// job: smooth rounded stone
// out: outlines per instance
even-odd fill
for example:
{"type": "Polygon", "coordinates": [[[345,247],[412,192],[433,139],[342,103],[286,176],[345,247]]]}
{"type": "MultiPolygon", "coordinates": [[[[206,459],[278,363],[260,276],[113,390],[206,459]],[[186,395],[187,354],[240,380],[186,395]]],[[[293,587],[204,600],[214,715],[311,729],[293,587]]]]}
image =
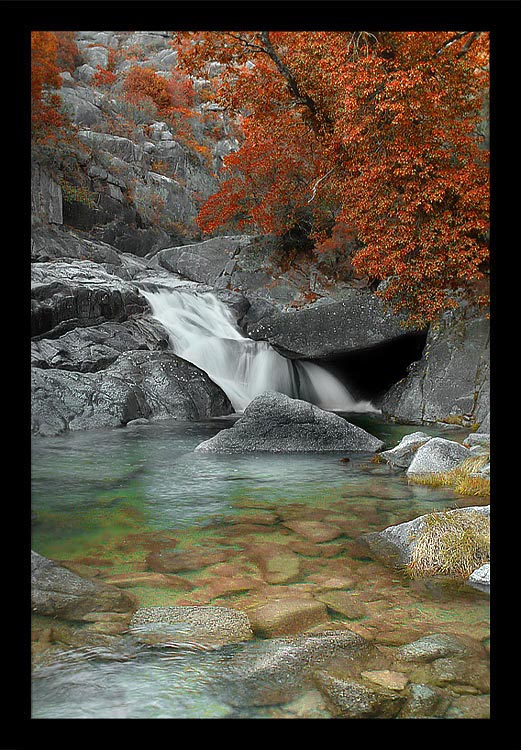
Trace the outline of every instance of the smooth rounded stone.
{"type": "Polygon", "coordinates": [[[318,521],[302,521],[297,520],[293,521],[284,521],[283,525],[297,534],[314,543],[318,543],[330,541],[342,535],[343,531],[336,526],[318,521]]]}
{"type": "Polygon", "coordinates": [[[392,449],[380,452],[379,456],[394,468],[404,469],[408,468],[418,448],[433,438],[433,437],[419,431],[410,434],[403,437],[399,444],[392,449]]]}
{"type": "Polygon", "coordinates": [[[279,600],[273,600],[253,611],[248,613],[252,629],[256,636],[266,638],[295,634],[301,632],[328,621],[328,617],[326,607],[322,602],[308,599],[286,598],[279,600]]]}
{"type": "Polygon", "coordinates": [[[334,413],[325,411],[314,405],[299,399],[293,399],[283,394],[274,392],[267,392],[254,398],[232,427],[221,431],[212,438],[198,445],[194,451],[203,453],[214,452],[234,453],[253,452],[272,452],[281,453],[351,451],[375,452],[383,448],[383,442],[334,413]]]}
{"type": "Polygon", "coordinates": [[[130,631],[140,639],[150,643],[164,643],[180,645],[195,645],[203,647],[218,647],[228,644],[242,642],[254,638],[247,615],[240,611],[226,607],[201,605],[203,606],[156,606],[139,608],[132,616],[129,626],[130,631]]]}
{"type": "Polygon", "coordinates": [[[369,681],[387,689],[399,691],[403,690],[406,686],[409,680],[407,676],[403,673],[390,670],[371,670],[367,671],[361,671],[360,676],[369,681]]]}
{"type": "Polygon", "coordinates": [[[355,681],[341,679],[323,670],[317,670],[315,674],[315,684],[323,695],[326,701],[326,705],[334,716],[342,718],[377,718],[386,719],[396,717],[405,702],[404,696],[383,688],[373,689],[355,681]]]}
{"type": "MultiPolygon", "coordinates": [[[[425,514],[410,521],[388,527],[381,531],[362,534],[356,541],[361,550],[367,549],[371,556],[390,566],[401,567],[410,562],[415,545],[415,538],[424,527],[426,518],[432,514],[425,514]]],[[[485,506],[469,506],[443,512],[446,514],[476,512],[490,516],[490,505],[485,506]]]]}
{"type": "Polygon", "coordinates": [[[152,570],[158,573],[175,573],[198,570],[212,564],[224,562],[232,556],[233,552],[226,550],[217,551],[204,550],[175,550],[167,549],[158,551],[152,552],[147,556],[146,561],[147,566],[152,570]]]}
{"type": "Polygon", "coordinates": [[[435,473],[441,473],[450,471],[457,466],[464,460],[472,455],[469,449],[459,443],[442,438],[432,438],[427,442],[418,448],[406,472],[408,476],[435,473]]]}
{"type": "Polygon", "coordinates": [[[130,612],[136,610],[139,602],[135,596],[111,586],[82,578],[53,561],[31,551],[31,608],[34,613],[69,620],[83,620],[84,615],[94,612],[130,612]]]}
{"type": "Polygon", "coordinates": [[[490,563],[486,563],[473,572],[468,579],[468,583],[478,585],[478,586],[489,587],[490,585],[490,563]]]}
{"type": "Polygon", "coordinates": [[[313,670],[326,665],[334,659],[341,656],[353,659],[366,653],[369,647],[367,640],[352,631],[343,629],[333,630],[329,629],[318,633],[298,635],[257,641],[249,644],[229,660],[227,671],[220,686],[227,702],[239,706],[256,705],[273,705],[279,703],[285,703],[294,698],[313,684],[313,670]]]}
{"type": "Polygon", "coordinates": [[[406,701],[400,713],[399,718],[419,718],[440,717],[444,716],[450,704],[450,699],[443,690],[436,686],[419,683],[409,683],[405,690],[405,695],[406,701]]]}
{"type": "Polygon", "coordinates": [[[283,584],[297,581],[301,578],[300,561],[299,556],[285,545],[265,542],[267,543],[256,543],[245,546],[244,555],[258,565],[262,577],[266,583],[273,584],[283,584]]]}
{"type": "Polygon", "coordinates": [[[320,593],[316,595],[316,599],[325,604],[329,610],[336,614],[339,614],[350,620],[356,620],[368,616],[368,611],[366,606],[350,593],[343,591],[329,591],[324,593],[320,593]]]}
{"type": "Polygon", "coordinates": [[[398,649],[395,653],[395,658],[401,661],[425,663],[456,654],[462,654],[467,653],[468,647],[466,643],[456,636],[451,634],[439,633],[435,633],[421,638],[398,649]]]}
{"type": "Polygon", "coordinates": [[[143,586],[148,587],[164,587],[187,591],[194,588],[193,584],[179,576],[169,575],[154,572],[150,573],[146,572],[134,572],[105,576],[102,582],[122,588],[143,586]]]}

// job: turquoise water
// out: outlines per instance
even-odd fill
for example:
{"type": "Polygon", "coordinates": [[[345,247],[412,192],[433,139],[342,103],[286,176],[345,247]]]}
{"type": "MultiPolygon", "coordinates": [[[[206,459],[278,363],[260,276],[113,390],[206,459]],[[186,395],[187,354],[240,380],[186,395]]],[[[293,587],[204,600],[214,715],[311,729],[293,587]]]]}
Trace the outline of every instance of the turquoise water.
{"type": "MultiPolygon", "coordinates": [[[[230,417],[201,423],[159,422],[116,430],[89,431],[34,441],[32,451],[33,550],[53,559],[73,561],[104,559],[111,564],[101,574],[143,570],[149,542],[160,531],[173,532],[181,550],[200,546],[218,550],[233,527],[233,543],[237,545],[261,538],[265,532],[245,527],[243,540],[229,521],[250,511],[275,511],[305,518],[331,513],[353,525],[352,537],[410,519],[426,512],[457,506],[463,500],[449,490],[409,485],[403,474],[392,472],[386,464],[371,463],[369,455],[351,454],[347,463],[337,454],[289,455],[266,454],[224,455],[192,453],[195,446],[232,422],[230,417]]],[[[223,669],[231,647],[212,652],[178,652],[174,654],[136,644],[128,634],[114,639],[109,649],[55,648],[52,662],[35,660],[33,679],[33,717],[40,718],[217,718],[242,715],[270,718],[268,709],[232,707],[214,685],[223,669]]],[[[331,561],[304,559],[301,583],[312,584],[314,569],[322,571],[345,563],[355,577],[355,590],[363,598],[368,589],[378,590],[377,602],[367,601],[368,613],[358,624],[379,631],[381,620],[376,604],[394,609],[393,634],[400,626],[397,603],[408,627],[432,622],[432,633],[441,626],[466,633],[488,621],[488,602],[477,594],[456,592],[433,596],[416,583],[407,581],[373,561],[350,559],[345,547],[331,561]]],[[[207,603],[241,608],[249,595],[211,598],[207,581],[197,572],[185,575],[196,587],[184,599],[168,591],[142,587],[133,589],[142,604],[207,603]]],[[[357,415],[350,418],[392,446],[418,427],[385,423],[376,415],[357,415]]],[[[288,542],[288,530],[279,524],[266,528],[265,539],[288,542]]],[[[466,434],[453,429],[421,428],[425,432],[458,440],[466,434]]],[[[209,576],[220,574],[211,567],[206,571],[209,576]]],[[[254,649],[254,643],[232,648],[254,649]]],[[[245,564],[238,551],[236,565],[245,564]]]]}

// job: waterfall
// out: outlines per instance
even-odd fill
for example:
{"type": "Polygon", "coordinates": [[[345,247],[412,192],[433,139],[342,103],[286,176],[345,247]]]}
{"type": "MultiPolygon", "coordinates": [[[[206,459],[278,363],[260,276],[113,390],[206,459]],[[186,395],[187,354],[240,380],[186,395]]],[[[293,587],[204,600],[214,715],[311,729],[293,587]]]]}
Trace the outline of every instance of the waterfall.
{"type": "Polygon", "coordinates": [[[368,401],[356,401],[343,384],[324,368],[310,362],[293,361],[282,356],[267,342],[252,340],[244,336],[238,327],[231,310],[210,292],[199,293],[178,288],[165,291],[141,291],[151,306],[153,315],[168,331],[172,348],[177,355],[200,368],[226,393],[236,412],[242,411],[254,397],[266,391],[277,391],[295,398],[300,398],[325,409],[340,411],[377,411],[368,401]]]}

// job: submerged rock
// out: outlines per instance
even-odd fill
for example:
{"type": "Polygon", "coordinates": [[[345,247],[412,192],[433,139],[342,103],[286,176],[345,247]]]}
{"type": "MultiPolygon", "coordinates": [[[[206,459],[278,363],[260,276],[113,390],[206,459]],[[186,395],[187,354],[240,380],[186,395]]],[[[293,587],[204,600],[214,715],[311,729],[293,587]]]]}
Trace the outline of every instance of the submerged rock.
{"type": "Polygon", "coordinates": [[[33,613],[70,620],[84,620],[86,615],[96,612],[131,612],[137,608],[139,602],[135,596],[111,586],[85,579],[37,553],[32,550],[31,555],[31,605],[33,613]]]}
{"type": "Polygon", "coordinates": [[[218,647],[251,639],[253,635],[248,618],[242,611],[218,606],[153,606],[139,608],[133,615],[130,622],[130,631],[141,640],[153,644],[196,645],[202,647],[218,647]]]}
{"type": "Polygon", "coordinates": [[[395,691],[382,688],[374,689],[355,681],[340,678],[323,670],[318,670],[315,676],[315,682],[318,688],[325,698],[327,707],[335,717],[346,718],[379,718],[386,719],[396,717],[405,702],[405,696],[399,694],[395,691]]]}
{"type": "Polygon", "coordinates": [[[280,393],[268,392],[258,396],[248,405],[243,414],[232,427],[221,431],[212,438],[200,444],[194,450],[198,452],[218,452],[231,453],[254,452],[273,452],[282,453],[348,451],[375,452],[383,448],[383,442],[360,428],[351,424],[341,417],[302,400],[292,398],[280,393]]]}

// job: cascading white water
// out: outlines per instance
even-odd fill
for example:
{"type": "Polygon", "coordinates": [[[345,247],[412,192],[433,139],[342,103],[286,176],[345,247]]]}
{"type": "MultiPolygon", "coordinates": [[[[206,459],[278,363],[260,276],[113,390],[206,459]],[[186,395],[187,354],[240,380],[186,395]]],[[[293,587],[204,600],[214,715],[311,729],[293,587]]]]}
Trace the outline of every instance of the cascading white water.
{"type": "Polygon", "coordinates": [[[181,288],[165,291],[141,291],[151,306],[153,315],[169,332],[172,348],[177,355],[201,368],[226,393],[236,412],[242,411],[256,395],[268,391],[277,391],[295,398],[300,398],[325,409],[341,411],[376,411],[370,402],[355,400],[344,385],[333,375],[323,368],[313,363],[288,360],[278,353],[267,342],[248,339],[241,333],[229,308],[210,292],[200,293],[181,288]]]}

